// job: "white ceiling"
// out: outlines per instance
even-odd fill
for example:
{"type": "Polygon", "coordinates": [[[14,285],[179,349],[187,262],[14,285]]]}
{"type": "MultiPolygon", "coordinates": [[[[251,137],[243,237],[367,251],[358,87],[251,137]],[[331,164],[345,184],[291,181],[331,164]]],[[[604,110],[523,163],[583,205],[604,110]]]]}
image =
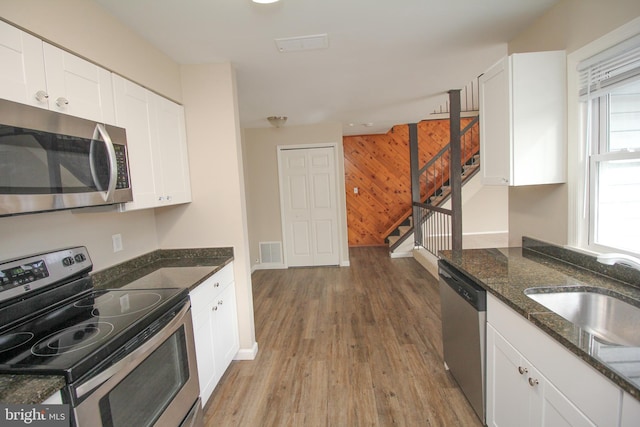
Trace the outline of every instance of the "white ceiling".
{"type": "Polygon", "coordinates": [[[420,121],[446,100],[446,91],[462,87],[474,79],[506,52],[506,43],[559,0],[284,0],[267,6],[244,0],[94,0],[178,63],[205,63],[230,61],[236,68],[241,126],[248,128],[269,127],[266,116],[277,115],[288,116],[287,126],[332,122],[341,122],[345,135],[386,132],[392,125],[420,121]],[[327,49],[280,53],[274,39],[322,34],[327,33],[330,41],[327,49]]]}

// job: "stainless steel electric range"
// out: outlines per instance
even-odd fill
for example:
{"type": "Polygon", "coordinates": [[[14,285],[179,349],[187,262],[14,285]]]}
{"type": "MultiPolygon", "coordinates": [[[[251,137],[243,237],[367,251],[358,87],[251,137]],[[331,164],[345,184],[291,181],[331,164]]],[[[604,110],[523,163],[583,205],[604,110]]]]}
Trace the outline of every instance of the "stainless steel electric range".
{"type": "Polygon", "coordinates": [[[169,426],[196,425],[202,421],[188,290],[175,288],[136,290],[128,289],[94,290],[89,274],[93,265],[85,247],[76,247],[0,262],[0,374],[46,374],[62,376],[67,380],[62,393],[63,402],[70,404],[74,426],[169,426]]]}

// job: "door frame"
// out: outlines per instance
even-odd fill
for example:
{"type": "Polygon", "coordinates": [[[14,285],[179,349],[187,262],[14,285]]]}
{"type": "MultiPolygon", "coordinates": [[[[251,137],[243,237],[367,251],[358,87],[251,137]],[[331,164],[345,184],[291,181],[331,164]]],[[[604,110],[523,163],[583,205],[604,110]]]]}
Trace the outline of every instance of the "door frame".
{"type": "Polygon", "coordinates": [[[343,249],[344,239],[341,231],[344,227],[343,220],[339,207],[340,199],[340,176],[341,170],[338,155],[339,151],[339,144],[335,143],[315,143],[313,144],[303,144],[281,145],[276,145],[277,154],[278,182],[280,205],[281,233],[281,237],[283,253],[283,262],[285,268],[289,268],[285,235],[286,226],[284,213],[285,209],[283,194],[283,189],[282,152],[286,150],[315,149],[322,148],[332,148],[334,156],[334,179],[336,195],[336,208],[338,243],[338,265],[343,266],[349,266],[349,262],[343,262],[343,249]]]}

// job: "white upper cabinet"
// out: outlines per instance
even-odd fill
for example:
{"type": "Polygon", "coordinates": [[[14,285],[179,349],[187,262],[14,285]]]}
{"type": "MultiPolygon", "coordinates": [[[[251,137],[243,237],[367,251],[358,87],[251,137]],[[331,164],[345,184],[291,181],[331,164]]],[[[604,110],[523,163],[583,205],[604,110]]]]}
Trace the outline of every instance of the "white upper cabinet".
{"type": "Polygon", "coordinates": [[[49,108],[47,92],[42,41],[39,39],[0,20],[0,71],[0,97],[12,101],[48,109],[49,108]]]}
{"type": "Polygon", "coordinates": [[[162,205],[170,205],[191,202],[191,193],[184,111],[182,106],[155,94],[151,94],[152,100],[155,105],[157,134],[157,146],[159,150],[160,177],[163,190],[160,201],[162,205]]]}
{"type": "Polygon", "coordinates": [[[533,185],[566,182],[566,60],[564,51],[515,54],[504,58],[480,77],[480,129],[482,182],[486,185],[533,185]]]}
{"type": "Polygon", "coordinates": [[[191,198],[187,147],[183,107],[117,75],[113,75],[114,96],[116,107],[116,125],[126,128],[131,179],[133,191],[134,201],[122,206],[125,211],[158,207],[190,202],[191,198]]]}
{"type": "Polygon", "coordinates": [[[0,20],[0,98],[110,124],[115,122],[111,73],[107,70],[51,45],[0,20]]]}
{"type": "Polygon", "coordinates": [[[115,124],[115,117],[111,73],[107,70],[60,49],[44,42],[44,54],[47,88],[49,99],[49,109],[75,116],[110,124],[115,124]]]}

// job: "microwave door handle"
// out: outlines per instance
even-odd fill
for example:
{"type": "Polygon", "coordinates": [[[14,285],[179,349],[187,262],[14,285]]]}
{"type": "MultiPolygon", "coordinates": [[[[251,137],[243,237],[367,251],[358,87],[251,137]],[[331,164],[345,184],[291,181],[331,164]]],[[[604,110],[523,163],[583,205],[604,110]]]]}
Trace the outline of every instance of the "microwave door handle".
{"type": "MultiPolygon", "coordinates": [[[[93,139],[98,140],[100,136],[104,143],[108,154],[109,164],[109,183],[106,192],[103,197],[106,202],[110,201],[113,197],[115,190],[117,178],[117,161],[114,146],[110,136],[105,127],[101,123],[97,123],[94,132],[93,139]]],[[[92,174],[96,180],[96,175],[92,165],[92,174]]]]}
{"type": "Polygon", "coordinates": [[[125,357],[113,365],[77,387],[76,392],[77,397],[81,398],[93,390],[107,381],[126,367],[132,368],[137,360],[153,350],[173,334],[175,329],[182,323],[184,317],[191,307],[190,303],[186,303],[169,323],[163,327],[159,333],[151,338],[125,357]]]}

